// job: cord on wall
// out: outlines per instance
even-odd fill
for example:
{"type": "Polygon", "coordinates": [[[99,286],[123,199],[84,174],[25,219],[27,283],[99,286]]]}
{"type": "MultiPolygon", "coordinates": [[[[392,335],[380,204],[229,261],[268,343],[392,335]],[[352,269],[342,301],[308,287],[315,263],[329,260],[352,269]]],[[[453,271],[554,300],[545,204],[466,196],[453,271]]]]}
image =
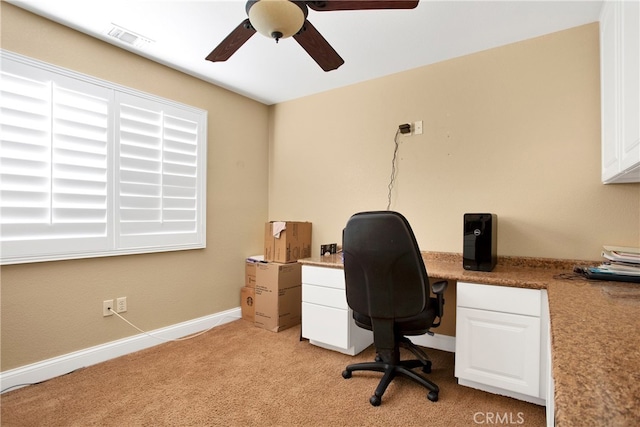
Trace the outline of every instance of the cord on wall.
{"type": "MultiPolygon", "coordinates": [[[[191,335],[175,339],[167,339],[155,336],[139,328],[130,322],[110,307],[107,307],[109,311],[137,330],[150,337],[164,342],[183,341],[197,337],[211,330],[227,319],[237,320],[241,317],[231,316],[226,316],[219,319],[217,323],[207,329],[191,335]]],[[[31,383],[26,383],[16,384],[0,390],[0,394],[1,394],[13,389],[44,383],[54,378],[50,378],[45,380],[31,383]]],[[[78,368],[58,376],[55,378],[69,374],[84,368],[78,368]]]]}
{"type": "Polygon", "coordinates": [[[218,320],[218,322],[209,328],[200,332],[194,334],[179,338],[173,339],[167,339],[156,336],[149,333],[141,329],[129,321],[114,310],[110,308],[108,309],[119,318],[140,332],[152,338],[165,342],[170,342],[183,341],[191,339],[197,337],[206,333],[210,331],[214,328],[220,325],[221,321],[231,318],[236,320],[241,317],[230,316],[226,316],[218,320]]]}
{"type": "Polygon", "coordinates": [[[392,161],[392,168],[391,172],[390,181],[388,185],[388,202],[386,210],[390,210],[391,205],[392,193],[393,188],[395,183],[396,173],[397,151],[398,153],[399,143],[398,138],[401,133],[407,133],[402,131],[404,125],[400,125],[400,126],[396,132],[394,139],[395,146],[394,149],[392,161]]]}

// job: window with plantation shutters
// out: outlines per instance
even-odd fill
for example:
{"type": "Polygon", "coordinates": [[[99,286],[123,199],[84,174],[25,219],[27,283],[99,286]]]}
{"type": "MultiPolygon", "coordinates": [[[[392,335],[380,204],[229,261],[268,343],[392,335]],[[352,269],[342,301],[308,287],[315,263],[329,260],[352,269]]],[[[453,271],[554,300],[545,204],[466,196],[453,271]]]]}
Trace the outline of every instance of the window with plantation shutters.
{"type": "Polygon", "coordinates": [[[198,161],[198,123],[169,106],[141,100],[126,94],[117,94],[117,125],[119,166],[116,179],[118,203],[118,236],[121,245],[127,247],[171,241],[175,244],[187,243],[197,231],[198,215],[198,161]]]}
{"type": "Polygon", "coordinates": [[[3,51],[0,78],[0,252],[3,264],[199,248],[205,247],[206,112],[119,86],[3,51]]]}

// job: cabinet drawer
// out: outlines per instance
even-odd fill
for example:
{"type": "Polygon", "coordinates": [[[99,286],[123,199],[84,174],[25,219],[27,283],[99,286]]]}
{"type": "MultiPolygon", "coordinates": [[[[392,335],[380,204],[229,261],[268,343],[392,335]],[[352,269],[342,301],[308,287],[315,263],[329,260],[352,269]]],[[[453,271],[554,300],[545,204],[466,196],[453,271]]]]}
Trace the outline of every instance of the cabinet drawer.
{"type": "Polygon", "coordinates": [[[314,285],[303,283],[302,288],[302,301],[325,306],[347,310],[348,308],[344,289],[340,289],[314,285]]]}
{"type": "Polygon", "coordinates": [[[345,288],[344,270],[337,268],[331,268],[312,266],[304,265],[302,268],[302,283],[325,286],[344,290],[345,288]]]}
{"type": "Polygon", "coordinates": [[[457,287],[457,306],[508,313],[540,317],[541,309],[541,291],[539,290],[517,288],[502,286],[485,285],[470,283],[458,282],[457,287]]]}
{"type": "Polygon", "coordinates": [[[345,349],[349,347],[349,322],[350,310],[345,310],[303,302],[302,305],[302,337],[311,339],[333,346],[345,349]]]}

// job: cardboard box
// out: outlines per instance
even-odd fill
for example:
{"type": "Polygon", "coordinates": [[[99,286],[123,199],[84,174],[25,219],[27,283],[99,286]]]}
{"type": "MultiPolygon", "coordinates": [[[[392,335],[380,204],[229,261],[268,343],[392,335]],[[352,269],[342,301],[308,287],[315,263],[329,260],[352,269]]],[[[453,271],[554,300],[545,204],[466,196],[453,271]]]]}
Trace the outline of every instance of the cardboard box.
{"type": "Polygon", "coordinates": [[[255,288],[256,274],[256,264],[264,261],[264,255],[252,255],[254,256],[247,257],[245,261],[245,286],[255,288]]]}
{"type": "Polygon", "coordinates": [[[293,263],[299,259],[311,257],[311,246],[312,224],[308,222],[278,221],[272,221],[265,224],[265,244],[264,257],[266,261],[282,263],[293,263]]]}
{"type": "Polygon", "coordinates": [[[301,264],[295,263],[259,263],[256,267],[255,310],[255,325],[273,332],[278,332],[301,323],[301,264]]]}
{"type": "Polygon", "coordinates": [[[245,287],[255,288],[256,276],[256,268],[257,262],[252,261],[250,260],[246,260],[245,265],[245,287]]]}
{"type": "Polygon", "coordinates": [[[241,310],[242,318],[249,321],[253,323],[255,320],[255,287],[243,287],[241,290],[241,310]]]}

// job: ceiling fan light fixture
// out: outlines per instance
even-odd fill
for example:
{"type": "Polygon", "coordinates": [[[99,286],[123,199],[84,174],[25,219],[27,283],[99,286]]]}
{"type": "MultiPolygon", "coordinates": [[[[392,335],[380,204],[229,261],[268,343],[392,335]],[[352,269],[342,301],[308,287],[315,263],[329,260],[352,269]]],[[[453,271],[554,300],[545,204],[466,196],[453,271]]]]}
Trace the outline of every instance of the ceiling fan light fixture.
{"type": "Polygon", "coordinates": [[[251,0],[247,2],[246,9],[251,24],[257,32],[270,38],[275,38],[276,40],[293,36],[301,29],[305,21],[308,11],[305,3],[301,1],[277,0],[251,0]]]}

